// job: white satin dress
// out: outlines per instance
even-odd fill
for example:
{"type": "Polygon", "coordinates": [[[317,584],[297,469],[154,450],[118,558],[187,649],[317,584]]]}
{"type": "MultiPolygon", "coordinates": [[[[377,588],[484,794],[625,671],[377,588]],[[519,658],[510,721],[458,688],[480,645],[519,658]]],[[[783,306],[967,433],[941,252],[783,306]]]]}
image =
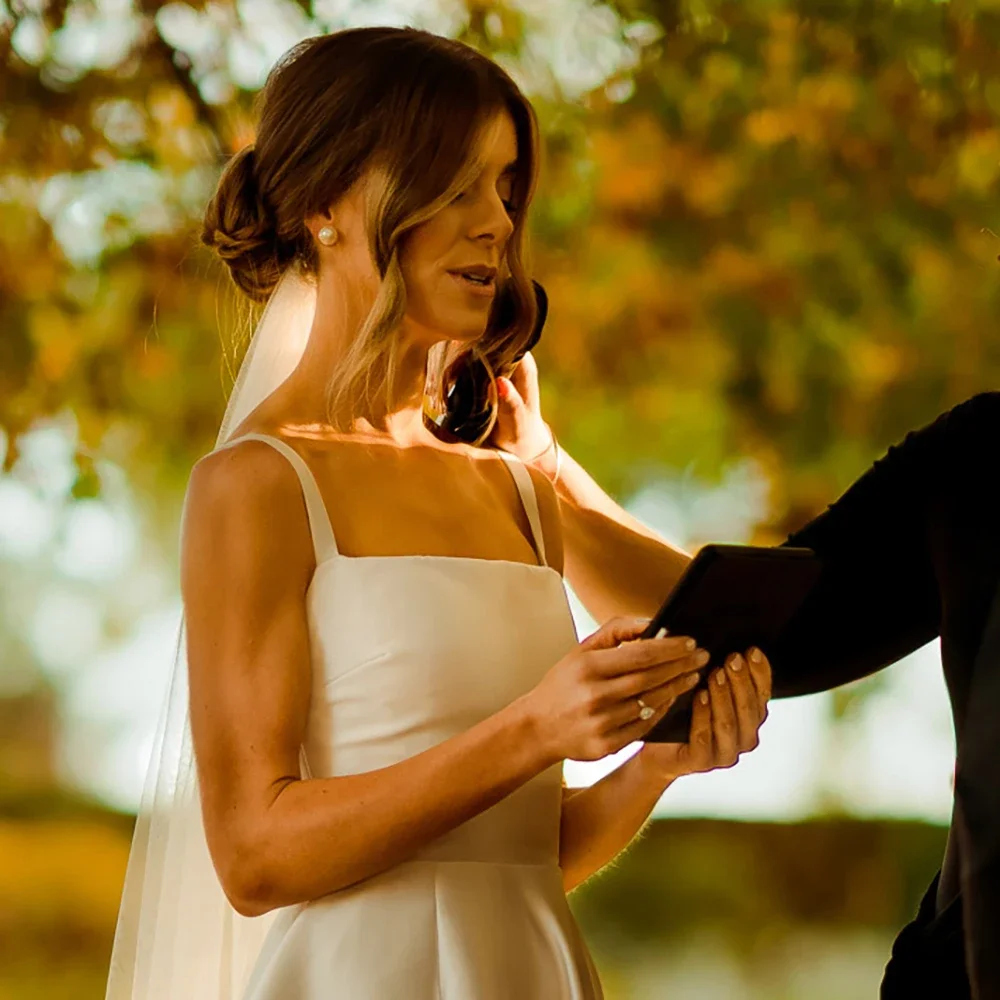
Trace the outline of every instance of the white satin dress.
{"type": "MultiPolygon", "coordinates": [[[[531,526],[539,564],[503,560],[419,555],[352,557],[340,554],[319,490],[306,462],[289,446],[273,436],[246,434],[225,444],[251,439],[266,441],[289,459],[301,482],[318,564],[307,593],[314,684],[302,765],[305,776],[333,776],[366,772],[402,761],[470,728],[531,689],[577,641],[562,577],[547,565],[534,487],[526,467],[503,451],[531,526]]],[[[422,848],[414,858],[344,890],[277,912],[251,973],[243,1000],[597,1000],[603,996],[598,975],[565,898],[559,861],[561,764],[540,774],[493,807],[422,848]]]]}

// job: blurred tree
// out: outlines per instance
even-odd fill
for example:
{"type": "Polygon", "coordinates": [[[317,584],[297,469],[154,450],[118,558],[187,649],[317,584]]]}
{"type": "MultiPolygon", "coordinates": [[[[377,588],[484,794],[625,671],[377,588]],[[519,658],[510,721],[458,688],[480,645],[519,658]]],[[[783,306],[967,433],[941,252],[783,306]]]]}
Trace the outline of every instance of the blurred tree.
{"type": "Polygon", "coordinates": [[[555,304],[543,370],[555,387],[557,419],[571,448],[605,480],[628,492],[657,463],[688,466],[711,480],[734,455],[753,455],[766,470],[772,486],[771,507],[758,538],[775,540],[823,507],[891,442],[959,400],[998,384],[1000,343],[993,330],[998,301],[996,184],[1000,173],[1000,77],[993,54],[1000,36],[1000,13],[993,4],[923,0],[852,0],[830,5],[782,0],[750,5],[718,0],[637,0],[617,4],[632,33],[644,39],[641,61],[589,96],[579,148],[552,166],[541,228],[541,267],[555,304]],[[558,241],[551,208],[586,188],[558,241]]]}
{"type": "MultiPolygon", "coordinates": [[[[778,824],[673,819],[653,822],[632,849],[616,863],[613,876],[592,879],[569,898],[595,956],[609,999],[681,995],[681,989],[641,990],[636,974],[646,962],[681,965],[709,939],[713,965],[735,965],[739,978],[729,991],[713,991],[711,969],[701,969],[696,996],[810,998],[874,995],[893,933],[910,917],[943,848],[946,830],[920,823],[847,819],[778,824]],[[802,954],[809,940],[825,942],[837,963],[831,971],[841,981],[865,956],[851,945],[866,934],[874,940],[874,963],[862,963],[865,978],[857,990],[818,991],[816,977],[824,975],[821,956],[802,954]],[[795,989],[788,989],[798,966],[806,971],[795,989]]],[[[0,788],[0,998],[13,1000],[71,997],[81,1000],[102,997],[129,843],[131,820],[69,795],[7,796],[0,788]]]]}
{"type": "MultiPolygon", "coordinates": [[[[8,433],[4,469],[17,463],[20,437],[40,418],[71,410],[79,426],[78,473],[73,495],[89,497],[101,490],[94,459],[100,456],[126,468],[136,487],[174,523],[179,491],[194,460],[212,444],[230,378],[239,362],[239,345],[220,362],[218,309],[229,305],[223,271],[197,243],[200,214],[226,158],[253,138],[252,100],[276,58],[300,38],[363,20],[364,4],[346,4],[327,16],[324,6],[283,2],[241,6],[229,3],[83,2],[8,5],[0,0],[3,111],[0,117],[0,330],[0,426],[8,433]]],[[[462,37],[514,68],[535,21],[515,6],[470,1],[455,12],[415,11],[412,21],[462,37]]],[[[539,86],[559,91],[549,67],[537,63],[530,71],[539,86]]],[[[221,327],[236,327],[239,316],[225,315],[221,327]]]]}
{"type": "MultiPolygon", "coordinates": [[[[48,641],[56,630],[69,634],[87,613],[109,645],[129,635],[143,612],[164,605],[164,591],[149,579],[158,575],[175,597],[177,525],[182,494],[191,466],[213,443],[230,382],[245,345],[218,338],[244,328],[257,313],[230,294],[228,277],[198,242],[201,214],[227,157],[253,139],[252,101],[275,60],[300,38],[366,21],[364,3],[263,1],[254,4],[97,0],[0,2],[0,451],[5,511],[15,510],[19,524],[0,524],[0,595],[12,598],[0,602],[0,696],[25,696],[48,674],[58,688],[59,711],[71,700],[74,677],[93,660],[93,647],[48,641]],[[112,578],[98,567],[96,578],[71,566],[72,508],[90,504],[128,528],[136,520],[142,543],[112,578]],[[30,455],[32,434],[51,432],[70,446],[74,468],[68,478],[51,448],[36,462],[30,455]],[[31,545],[12,537],[32,521],[36,540],[31,545]],[[60,600],[74,607],[69,623],[60,600]]],[[[552,68],[528,50],[554,28],[544,11],[528,16],[517,5],[469,3],[414,6],[412,23],[463,38],[529,77],[546,107],[559,108],[569,100],[552,68]]],[[[602,67],[634,55],[634,45],[596,37],[610,25],[613,37],[622,35],[614,14],[603,4],[581,4],[577,9],[595,13],[559,36],[574,87],[591,89],[607,72],[572,57],[575,36],[597,38],[602,67]]]]}
{"type": "MultiPolygon", "coordinates": [[[[623,498],[670,467],[715,482],[737,458],[756,462],[771,489],[756,540],[775,541],[823,507],[893,440],[960,399],[996,384],[1000,347],[991,327],[998,299],[995,189],[1000,175],[1000,74],[992,57],[1000,37],[1000,9],[963,0],[849,0],[832,6],[783,0],[749,6],[722,0],[581,0],[545,9],[468,0],[457,7],[423,6],[413,22],[462,38],[499,59],[533,95],[545,135],[543,179],[533,218],[536,275],[547,285],[553,307],[539,354],[547,410],[563,441],[606,486],[623,498]]],[[[253,138],[252,101],[270,66],[296,39],[364,20],[364,6],[272,0],[254,5],[112,0],[0,1],[0,427],[7,435],[3,469],[16,465],[23,435],[43,417],[72,413],[76,446],[71,498],[95,497],[108,464],[124,468],[153,541],[173,560],[180,498],[192,462],[211,446],[241,347],[218,338],[243,320],[224,274],[197,243],[200,215],[226,157],[253,138]]],[[[23,639],[8,629],[4,645],[24,652],[23,639]]],[[[857,693],[851,689],[836,704],[845,711],[857,693]]]]}
{"type": "MultiPolygon", "coordinates": [[[[781,0],[750,6],[717,0],[623,0],[612,6],[580,2],[576,21],[591,16],[615,52],[606,82],[575,100],[545,63],[538,17],[515,4],[469,2],[457,14],[422,13],[425,25],[463,37],[508,65],[533,92],[545,130],[547,163],[535,215],[536,272],[550,289],[554,311],[540,353],[549,409],[567,444],[611,489],[627,494],[668,464],[713,480],[735,455],[755,456],[772,481],[771,509],[760,538],[774,538],[821,507],[893,439],[960,398],[993,385],[1000,360],[990,325],[997,300],[995,186],[1000,175],[1000,81],[992,55],[1000,36],[1000,15],[991,6],[961,2],[862,0],[820,5],[781,0]]],[[[178,494],[193,459],[211,445],[231,366],[219,366],[217,299],[226,284],[195,241],[199,214],[224,158],[252,138],[251,100],[271,62],[295,40],[351,21],[319,4],[92,4],[73,2],[0,6],[2,84],[0,220],[0,424],[10,435],[5,467],[17,460],[17,438],[41,416],[70,408],[80,425],[78,496],[98,491],[94,454],[124,465],[141,493],[161,500],[166,524],[174,524],[178,494]]]]}
{"type": "MultiPolygon", "coordinates": [[[[538,353],[546,408],[565,445],[622,498],[669,467],[716,480],[734,459],[750,457],[766,472],[772,493],[757,538],[771,541],[816,512],[895,438],[963,397],[993,387],[1000,372],[1000,343],[993,337],[1000,168],[1000,8],[994,3],[923,0],[770,0],[750,5],[723,0],[620,0],[542,5],[465,0],[457,6],[424,4],[412,22],[468,40],[509,67],[536,102],[544,133],[546,163],[533,220],[535,273],[548,287],[553,310],[538,353]],[[571,51],[572,74],[554,66],[571,51]],[[587,45],[566,43],[585,29],[587,45]]],[[[77,502],[107,494],[106,468],[119,465],[166,550],[173,553],[180,500],[190,466],[212,443],[240,350],[218,342],[234,317],[223,274],[196,242],[201,211],[225,158],[252,139],[251,100],[277,56],[301,37],[365,21],[364,3],[309,1],[0,0],[0,427],[6,435],[3,469],[14,469],[29,431],[45,418],[73,415],[76,470],[65,489],[77,502]]],[[[679,934],[678,914],[731,912],[763,935],[786,919],[889,927],[905,919],[939,852],[941,831],[858,833],[835,824],[808,835],[729,827],[713,853],[710,828],[671,824],[675,840],[648,839],[622,863],[622,877],[588,885],[575,902],[594,940],[650,937],[679,934]],[[799,880],[801,871],[830,873],[812,854],[840,861],[822,886],[799,880]],[[712,866],[736,856],[741,878],[712,866]]],[[[126,842],[97,823],[93,834],[8,812],[0,827],[0,855],[19,860],[0,868],[0,965],[22,980],[13,956],[42,972],[68,968],[59,987],[46,980],[31,996],[74,995],[97,994],[104,966],[58,962],[73,942],[108,941],[126,842]],[[60,878],[97,872],[65,908],[60,878]]],[[[28,674],[34,652],[20,632],[37,580],[16,564],[0,566],[4,595],[21,592],[0,623],[0,660],[28,674]]],[[[164,598],[130,585],[126,611],[164,598]]],[[[7,747],[8,762],[30,743],[7,747]]],[[[0,996],[15,995],[2,974],[0,996]]]]}

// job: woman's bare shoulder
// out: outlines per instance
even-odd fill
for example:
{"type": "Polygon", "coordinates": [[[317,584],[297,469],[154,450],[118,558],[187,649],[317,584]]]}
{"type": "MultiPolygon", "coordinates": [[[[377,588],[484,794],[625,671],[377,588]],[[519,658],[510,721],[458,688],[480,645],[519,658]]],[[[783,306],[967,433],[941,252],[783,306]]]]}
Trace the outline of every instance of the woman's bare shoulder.
{"type": "Polygon", "coordinates": [[[283,565],[308,564],[312,551],[308,525],[297,475],[286,457],[266,442],[252,439],[205,454],[193,467],[188,486],[182,529],[182,548],[188,557],[209,549],[225,562],[250,560],[246,568],[259,560],[266,561],[280,551],[283,565]]]}
{"type": "Polygon", "coordinates": [[[188,505],[206,512],[220,507],[224,509],[235,503],[250,509],[262,504],[268,507],[283,500],[290,501],[298,489],[297,478],[287,458],[266,442],[249,439],[227,447],[217,449],[200,458],[193,467],[188,487],[188,505]]]}

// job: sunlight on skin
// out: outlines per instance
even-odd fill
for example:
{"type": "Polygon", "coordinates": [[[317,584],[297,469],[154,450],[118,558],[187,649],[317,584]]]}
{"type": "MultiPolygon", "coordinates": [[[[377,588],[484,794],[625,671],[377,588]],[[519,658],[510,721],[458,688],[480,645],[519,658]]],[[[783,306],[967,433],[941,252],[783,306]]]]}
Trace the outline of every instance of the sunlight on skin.
{"type": "MultiPolygon", "coordinates": [[[[772,702],[757,750],[743,757],[735,768],[687,776],[668,789],[653,815],[796,821],[832,808],[860,815],[916,818],[947,824],[951,811],[954,740],[948,698],[943,678],[937,640],[884,671],[885,689],[869,696],[855,718],[832,725],[832,693],[772,702]]],[[[656,497],[653,490],[643,491],[629,509],[634,516],[689,551],[696,546],[695,539],[714,537],[743,542],[757,518],[753,472],[740,468],[714,489],[700,488],[689,481],[664,483],[656,497]]],[[[565,778],[570,786],[591,785],[637,751],[638,742],[599,762],[566,762],[565,778]]],[[[572,592],[570,602],[579,637],[590,634],[597,626],[572,592]]]]}
{"type": "MultiPolygon", "coordinates": [[[[138,517],[126,504],[88,501],[64,509],[72,434],[50,426],[24,439],[24,458],[13,475],[0,476],[0,555],[27,566],[52,553],[51,584],[44,585],[34,617],[24,623],[24,635],[42,666],[64,689],[65,715],[60,761],[65,778],[122,809],[136,808],[172,656],[178,613],[176,606],[161,607],[154,595],[172,593],[161,567],[142,564],[138,517]],[[73,615],[62,615],[57,643],[52,621],[67,583],[138,586],[142,575],[156,577],[128,635],[116,645],[101,647],[93,635],[99,608],[83,615],[76,599],[73,615]],[[75,648],[79,655],[74,661],[66,651],[75,648]]],[[[936,641],[887,670],[884,689],[870,695],[853,718],[831,725],[831,694],[773,702],[758,749],[730,769],[688,776],[668,790],[654,816],[715,816],[741,819],[796,820],[832,806],[860,815],[911,817],[946,823],[950,814],[954,740],[936,641]]],[[[754,470],[736,465],[717,487],[707,488],[684,476],[641,491],[629,509],[636,517],[687,548],[703,537],[744,538],[761,515],[762,497],[754,470]]],[[[590,785],[640,749],[636,743],[601,761],[566,763],[566,779],[571,786],[590,785]]],[[[581,639],[597,627],[571,591],[570,606],[581,639]]]]}
{"type": "MultiPolygon", "coordinates": [[[[854,718],[831,726],[831,694],[773,702],[757,750],[731,769],[689,776],[675,784],[663,798],[654,815],[796,820],[832,805],[860,815],[912,817],[945,823],[949,817],[954,746],[947,698],[935,642],[886,671],[885,689],[870,695],[854,718]]],[[[57,644],[49,641],[53,603],[41,601],[37,617],[25,626],[25,635],[42,664],[65,689],[65,730],[60,756],[67,779],[122,809],[136,808],[176,635],[177,608],[148,606],[121,643],[94,651],[93,622],[64,616],[60,626],[76,633],[83,662],[67,665],[66,650],[75,637],[65,633],[57,644]]],[[[740,468],[713,490],[684,480],[641,491],[630,511],[685,547],[706,533],[737,540],[746,534],[757,515],[752,473],[740,468]]],[[[140,545],[137,519],[124,506],[83,508],[63,522],[50,592],[57,600],[62,580],[109,582],[136,574],[140,545]]],[[[0,477],[0,547],[7,559],[27,564],[50,546],[61,519],[46,496],[61,482],[60,455],[70,454],[48,431],[40,440],[37,461],[46,458],[46,476],[32,487],[13,476],[0,477]]],[[[602,761],[566,763],[566,779],[571,786],[589,785],[639,750],[637,743],[602,761]]],[[[597,628],[571,591],[570,604],[580,638],[597,628]]],[[[163,569],[144,565],[137,570],[157,576],[163,569]]]]}

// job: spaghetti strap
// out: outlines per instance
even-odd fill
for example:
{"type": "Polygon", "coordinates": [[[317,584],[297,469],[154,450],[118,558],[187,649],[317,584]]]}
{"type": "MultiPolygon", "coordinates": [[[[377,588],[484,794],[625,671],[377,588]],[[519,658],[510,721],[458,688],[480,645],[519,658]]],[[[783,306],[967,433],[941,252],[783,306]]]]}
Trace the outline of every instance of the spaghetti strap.
{"type": "Polygon", "coordinates": [[[524,463],[514,455],[501,449],[496,449],[497,454],[504,460],[512,475],[530,524],[540,565],[547,566],[544,541],[534,484],[530,474],[524,463]]]}
{"type": "Polygon", "coordinates": [[[299,478],[304,498],[317,565],[339,554],[329,516],[314,477],[307,464],[297,451],[283,441],[273,436],[254,432],[249,432],[226,442],[218,448],[227,448],[245,440],[257,440],[267,443],[287,458],[299,478]]]}

